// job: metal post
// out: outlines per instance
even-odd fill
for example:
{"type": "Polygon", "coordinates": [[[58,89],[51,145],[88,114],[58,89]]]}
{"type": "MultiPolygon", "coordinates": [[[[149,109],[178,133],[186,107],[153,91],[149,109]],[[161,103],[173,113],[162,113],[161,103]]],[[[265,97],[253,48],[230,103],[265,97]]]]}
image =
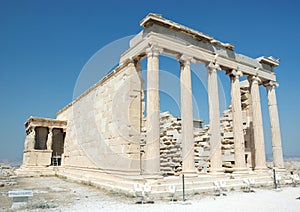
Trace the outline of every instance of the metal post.
{"type": "Polygon", "coordinates": [[[276,177],[276,173],[275,169],[273,169],[273,173],[274,183],[275,189],[278,189],[278,186],[276,177]]]}
{"type": "Polygon", "coordinates": [[[143,171],[142,162],[142,156],[143,152],[141,150],[141,144],[140,147],[140,159],[139,157],[140,161],[140,165],[139,163],[140,167],[140,175],[143,175],[143,171]]]}
{"type": "Polygon", "coordinates": [[[182,181],[183,187],[182,185],[183,189],[183,201],[187,200],[185,198],[185,187],[184,174],[182,174],[182,181]]]}

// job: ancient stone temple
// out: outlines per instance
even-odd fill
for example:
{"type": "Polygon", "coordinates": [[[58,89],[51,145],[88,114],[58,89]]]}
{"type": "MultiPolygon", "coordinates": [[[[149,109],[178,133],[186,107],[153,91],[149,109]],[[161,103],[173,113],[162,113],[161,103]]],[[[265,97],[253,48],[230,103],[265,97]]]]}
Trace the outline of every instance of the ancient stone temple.
{"type": "Polygon", "coordinates": [[[269,181],[270,171],[266,165],[266,160],[261,107],[261,98],[267,98],[269,111],[274,167],[279,171],[284,169],[282,148],[276,96],[277,83],[274,69],[280,62],[272,57],[253,58],[235,53],[233,44],[223,43],[210,36],[166,19],[156,14],[150,14],[139,23],[144,28],[130,42],[130,48],[120,56],[119,65],[106,76],[76,99],[57,113],[56,119],[30,117],[25,123],[26,135],[23,164],[18,173],[22,175],[45,174],[55,174],[79,181],[85,181],[106,188],[131,192],[133,183],[151,183],[155,192],[163,192],[170,179],[174,183],[180,183],[179,177],[183,174],[189,178],[187,188],[197,191],[204,187],[199,184],[205,181],[208,185],[215,178],[227,179],[227,175],[231,172],[231,178],[240,179],[251,176],[253,178],[265,177],[264,182],[269,181]],[[159,76],[159,59],[162,54],[177,58],[180,69],[180,83],[181,117],[175,117],[168,112],[160,113],[159,76]],[[205,64],[208,74],[209,125],[203,126],[203,120],[193,120],[191,67],[191,63],[205,64]],[[231,106],[220,115],[217,72],[225,71],[231,82],[231,106]],[[140,60],[147,60],[147,90],[143,91],[143,81],[141,73],[140,60]],[[267,97],[260,95],[259,86],[267,88],[267,97]]]}

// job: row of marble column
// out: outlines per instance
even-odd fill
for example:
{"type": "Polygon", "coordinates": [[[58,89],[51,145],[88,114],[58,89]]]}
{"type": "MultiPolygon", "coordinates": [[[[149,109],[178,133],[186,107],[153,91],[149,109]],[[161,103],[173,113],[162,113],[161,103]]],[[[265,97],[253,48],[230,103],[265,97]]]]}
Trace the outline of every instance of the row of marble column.
{"type": "MultiPolygon", "coordinates": [[[[30,131],[27,136],[26,134],[25,148],[23,149],[27,150],[31,150],[35,149],[36,137],[35,126],[32,126],[30,131]]],[[[52,150],[52,145],[53,131],[53,127],[48,127],[48,133],[46,143],[46,150],[52,150]]]]}
{"type": "MultiPolygon", "coordinates": [[[[147,116],[146,127],[147,133],[145,155],[144,174],[155,175],[159,174],[160,170],[160,109],[159,86],[159,55],[162,51],[161,49],[151,45],[147,50],[147,99],[146,103],[147,109],[147,116]]],[[[179,58],[180,68],[181,113],[182,139],[182,172],[188,174],[196,173],[194,158],[193,119],[192,96],[191,74],[190,65],[194,58],[183,55],[179,58]]],[[[208,71],[208,96],[209,108],[210,130],[210,172],[222,172],[221,132],[220,131],[220,119],[217,72],[220,68],[217,64],[210,62],[206,67],[208,71]]],[[[233,124],[235,159],[235,171],[241,171],[246,170],[245,152],[241,100],[240,85],[240,76],[242,76],[242,72],[234,69],[229,73],[231,81],[231,94],[232,104],[233,124]]],[[[260,101],[259,86],[260,79],[256,76],[248,77],[250,87],[253,131],[254,141],[255,170],[264,170],[266,167],[266,161],[264,145],[264,136],[260,101]]],[[[283,162],[280,131],[275,90],[276,83],[271,82],[266,86],[268,93],[268,100],[271,129],[273,153],[274,167],[283,168],[283,162]]]]}

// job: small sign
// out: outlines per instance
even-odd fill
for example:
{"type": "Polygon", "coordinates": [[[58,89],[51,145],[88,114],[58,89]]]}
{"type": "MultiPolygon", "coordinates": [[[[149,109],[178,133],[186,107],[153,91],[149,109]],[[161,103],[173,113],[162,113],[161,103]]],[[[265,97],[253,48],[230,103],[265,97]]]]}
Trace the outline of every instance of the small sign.
{"type": "Polygon", "coordinates": [[[33,191],[31,190],[12,190],[14,191],[9,191],[8,193],[8,197],[29,197],[33,196],[33,191]]]}
{"type": "Polygon", "coordinates": [[[11,197],[12,199],[12,204],[11,208],[13,209],[17,209],[26,205],[27,205],[28,201],[28,197],[32,197],[33,195],[33,191],[31,190],[13,190],[8,192],[8,197],[11,197]]]}

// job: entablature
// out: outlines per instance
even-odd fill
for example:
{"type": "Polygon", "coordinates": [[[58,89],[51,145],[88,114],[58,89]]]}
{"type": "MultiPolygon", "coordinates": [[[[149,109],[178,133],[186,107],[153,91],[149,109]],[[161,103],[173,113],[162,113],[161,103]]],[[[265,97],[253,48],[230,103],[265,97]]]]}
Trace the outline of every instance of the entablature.
{"type": "Polygon", "coordinates": [[[216,40],[212,37],[169,20],[165,19],[160,15],[150,14],[140,23],[145,28],[130,41],[130,48],[121,55],[120,65],[129,59],[131,60],[135,58],[140,59],[144,58],[146,56],[145,52],[148,47],[152,45],[155,45],[163,49],[162,53],[168,55],[176,57],[183,54],[188,55],[196,59],[197,62],[206,64],[210,62],[218,63],[224,70],[233,69],[238,69],[246,75],[253,75],[258,76],[264,80],[269,80],[276,81],[276,76],[273,69],[279,65],[279,60],[277,60],[272,57],[260,57],[256,59],[240,54],[235,53],[233,50],[233,45],[229,44],[225,44],[216,40]],[[203,39],[199,39],[200,36],[203,39]]]}
{"type": "Polygon", "coordinates": [[[30,128],[39,127],[43,127],[60,128],[65,129],[67,126],[67,121],[60,120],[47,118],[33,117],[32,116],[24,123],[26,130],[26,131],[30,128]]]}

